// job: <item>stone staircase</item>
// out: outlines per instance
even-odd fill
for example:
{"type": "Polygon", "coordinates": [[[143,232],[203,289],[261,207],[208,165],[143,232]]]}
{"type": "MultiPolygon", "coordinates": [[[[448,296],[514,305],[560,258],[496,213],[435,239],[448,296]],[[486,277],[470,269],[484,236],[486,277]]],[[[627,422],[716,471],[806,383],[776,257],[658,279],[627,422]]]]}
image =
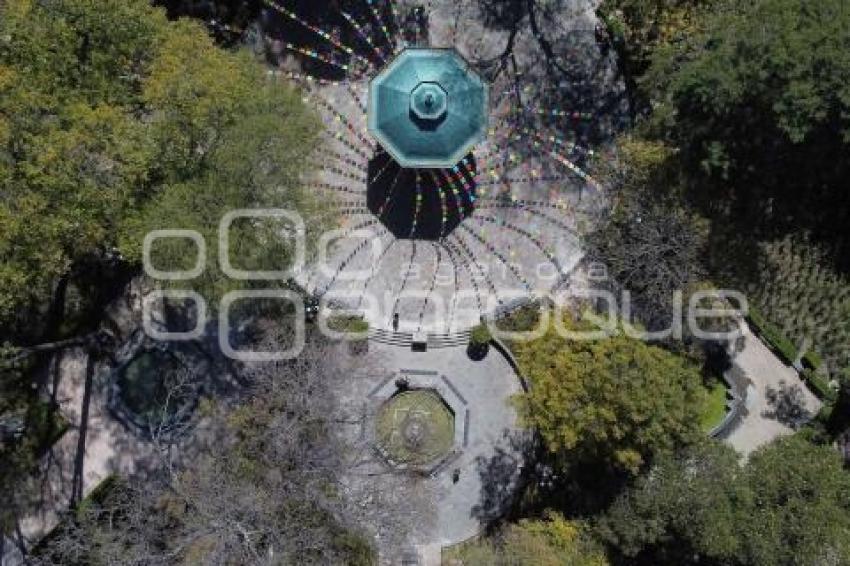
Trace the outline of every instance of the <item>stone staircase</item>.
{"type": "MultiPolygon", "coordinates": [[[[466,346],[470,339],[471,331],[465,331],[454,333],[427,333],[427,344],[429,349],[449,348],[466,346]]],[[[396,332],[380,329],[372,329],[369,334],[369,339],[377,343],[410,348],[413,342],[414,334],[407,332],[396,332]]]]}

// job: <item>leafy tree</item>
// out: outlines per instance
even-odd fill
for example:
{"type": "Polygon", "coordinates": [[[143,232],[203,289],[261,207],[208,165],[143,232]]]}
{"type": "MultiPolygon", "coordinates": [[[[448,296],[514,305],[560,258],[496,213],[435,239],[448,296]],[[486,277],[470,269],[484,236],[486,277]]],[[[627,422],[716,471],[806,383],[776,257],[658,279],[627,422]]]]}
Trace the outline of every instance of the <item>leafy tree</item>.
{"type": "MultiPolygon", "coordinates": [[[[847,170],[850,92],[841,77],[850,70],[850,61],[843,46],[850,33],[850,18],[843,2],[832,0],[815,5],[798,0],[758,0],[751,2],[639,2],[611,0],[604,3],[601,11],[624,28],[629,52],[651,64],[641,84],[652,98],[652,117],[637,130],[648,138],[620,142],[625,165],[608,177],[618,186],[648,195],[649,208],[668,218],[678,240],[691,242],[669,263],[657,254],[650,261],[633,265],[624,262],[644,239],[615,237],[638,229],[623,217],[633,199],[623,198],[626,204],[592,242],[626,285],[649,274],[670,273],[669,264],[688,274],[687,265],[707,241],[684,238],[695,233],[680,221],[684,217],[711,219],[706,258],[712,278],[728,287],[746,291],[754,304],[798,345],[806,340],[835,368],[846,365],[846,286],[842,272],[848,268],[848,239],[840,228],[850,215],[850,194],[843,188],[847,170]]],[[[647,248],[655,252],[666,248],[663,240],[647,248]]]]}
{"type": "Polygon", "coordinates": [[[761,447],[743,467],[731,449],[713,442],[695,447],[676,457],[662,457],[648,474],[618,500],[600,522],[597,533],[622,555],[637,564],[679,563],[763,565],[820,564],[842,564],[850,560],[850,475],[842,469],[840,456],[831,448],[811,444],[799,436],[792,436],[761,447]]]}
{"type": "MultiPolygon", "coordinates": [[[[311,152],[318,128],[317,118],[305,110],[297,93],[289,86],[264,79],[262,70],[243,57],[234,57],[215,48],[206,37],[187,33],[176,27],[162,47],[167,56],[152,66],[151,79],[144,94],[147,101],[163,108],[163,118],[155,123],[160,174],[168,182],[125,222],[119,235],[120,248],[131,262],[141,261],[143,236],[152,230],[169,228],[192,229],[201,233],[207,245],[207,268],[196,281],[178,281],[180,288],[195,287],[213,306],[220,295],[229,290],[246,286],[244,281],[229,279],[220,271],[218,240],[219,221],[229,211],[244,208],[282,208],[298,212],[308,226],[308,237],[319,231],[323,223],[310,220],[316,215],[318,204],[300,186],[299,177],[307,153],[311,152]],[[223,82],[218,74],[224,71],[231,80],[223,82]]],[[[235,222],[229,237],[231,263],[241,269],[280,270],[291,264],[294,240],[281,237],[281,231],[293,227],[275,219],[253,223],[247,219],[235,222]]],[[[196,253],[186,240],[172,239],[157,242],[152,251],[155,265],[160,270],[190,269],[196,253]]]]}
{"type": "Polygon", "coordinates": [[[850,134],[850,88],[844,78],[850,71],[846,42],[850,34],[850,15],[843,0],[827,0],[815,3],[802,0],[758,0],[751,2],[722,2],[705,20],[703,28],[682,41],[660,48],[646,77],[647,88],[652,92],[654,133],[680,148],[694,198],[719,218],[736,220],[736,226],[759,238],[798,229],[801,225],[810,228],[818,239],[847,243],[843,227],[850,212],[850,199],[843,183],[847,176],[850,134]]]}
{"type": "Polygon", "coordinates": [[[696,31],[702,24],[705,10],[713,4],[715,0],[604,0],[596,10],[606,26],[610,37],[619,53],[621,69],[636,106],[635,111],[646,111],[645,93],[640,92],[638,82],[649,67],[654,53],[660,48],[681,40],[696,31]]]}
{"type": "Polygon", "coordinates": [[[158,142],[157,160],[163,176],[169,180],[181,180],[194,175],[210,162],[210,153],[226,129],[241,119],[246,112],[262,100],[256,95],[263,94],[263,68],[252,64],[246,55],[234,55],[215,47],[199,25],[187,20],[181,20],[168,27],[156,52],[157,56],[151,61],[141,94],[142,101],[157,111],[154,133],[158,142]]]}
{"type": "MultiPolygon", "coordinates": [[[[298,174],[319,125],[291,89],[269,78],[263,67],[245,55],[218,50],[201,26],[187,21],[168,22],[161,11],[140,0],[130,2],[65,0],[46,4],[12,0],[0,6],[0,224],[0,318],[8,335],[30,343],[54,334],[65,311],[65,291],[72,285],[81,290],[108,286],[101,265],[137,266],[143,235],[152,228],[193,228],[210,237],[224,209],[253,207],[300,207],[309,215],[308,197],[298,191],[298,174]],[[86,275],[99,279],[96,286],[86,284],[86,275]]],[[[287,254],[292,244],[278,245],[269,228],[235,227],[233,239],[254,257],[287,254]]],[[[217,287],[218,271],[207,273],[208,287],[217,287]]],[[[97,311],[99,301],[82,301],[97,311]]]]}
{"type": "Polygon", "coordinates": [[[843,468],[840,456],[829,447],[813,445],[800,438],[792,437],[769,445],[753,454],[745,469],[747,485],[753,495],[745,517],[740,523],[743,562],[756,565],[844,563],[850,561],[850,475],[843,468]]]}
{"type": "Polygon", "coordinates": [[[156,40],[155,28],[165,22],[141,3],[105,2],[99,9],[85,2],[63,2],[50,9],[16,0],[2,6],[0,58],[0,111],[6,135],[0,137],[0,193],[4,195],[0,208],[0,319],[8,322],[16,315],[24,319],[33,308],[49,302],[55,282],[77,262],[90,255],[103,256],[110,248],[109,234],[140,186],[144,184],[150,151],[141,122],[134,117],[129,103],[139,89],[138,71],[145,63],[156,40]]]}
{"type": "Polygon", "coordinates": [[[603,552],[588,535],[586,527],[580,522],[567,520],[555,513],[550,513],[544,520],[524,520],[508,526],[496,536],[463,545],[456,551],[456,563],[465,566],[508,566],[517,565],[552,566],[606,566],[608,562],[603,552]]]}
{"type": "MultiPolygon", "coordinates": [[[[218,50],[201,25],[186,21],[168,22],[163,11],[144,0],[60,0],[45,2],[10,0],[0,3],[0,341],[10,340],[28,363],[37,362],[39,353],[73,344],[93,351],[105,305],[121,290],[127,278],[140,272],[141,245],[146,232],[159,228],[195,229],[202,233],[210,249],[208,268],[195,284],[212,305],[228,286],[217,267],[216,231],[222,214],[234,208],[279,207],[299,210],[308,222],[315,203],[299,186],[299,176],[320,124],[291,88],[268,75],[264,67],[245,54],[218,50]]],[[[292,242],[281,238],[274,224],[255,226],[236,222],[231,234],[233,264],[245,268],[284,264],[292,254],[292,242]]],[[[41,449],[41,438],[24,439],[0,458],[4,497],[0,508],[17,512],[17,498],[31,468],[32,444],[41,449]]],[[[0,418],[20,410],[33,415],[37,396],[25,371],[10,371],[0,360],[0,418]]],[[[186,268],[187,248],[182,240],[162,240],[155,247],[156,266],[164,270],[186,268]]]]}
{"type": "Polygon", "coordinates": [[[618,499],[599,522],[597,533],[621,554],[631,559],[645,559],[659,563],[688,563],[698,557],[711,563],[723,563],[731,561],[740,550],[735,518],[739,508],[746,500],[746,494],[742,489],[737,455],[731,447],[715,442],[702,442],[678,454],[669,453],[660,457],[648,474],[640,479],[635,486],[618,499]]]}
{"type": "MultiPolygon", "coordinates": [[[[530,391],[516,398],[524,423],[540,432],[546,449],[566,462],[575,461],[600,460],[616,470],[622,470],[635,474],[651,461],[656,454],[691,442],[700,434],[698,420],[693,416],[700,414],[705,398],[699,371],[686,360],[657,347],[619,334],[600,340],[567,340],[550,327],[543,338],[515,344],[515,353],[521,369],[530,383],[530,391]]],[[[566,320],[565,327],[575,330],[596,329],[586,322],[566,320]]]]}

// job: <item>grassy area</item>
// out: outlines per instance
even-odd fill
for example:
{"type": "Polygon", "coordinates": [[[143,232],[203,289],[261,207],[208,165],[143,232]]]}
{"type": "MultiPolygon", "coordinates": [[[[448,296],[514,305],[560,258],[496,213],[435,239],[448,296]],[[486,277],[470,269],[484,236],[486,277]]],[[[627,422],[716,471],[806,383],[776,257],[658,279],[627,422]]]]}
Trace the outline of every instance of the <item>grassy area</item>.
{"type": "Polygon", "coordinates": [[[481,546],[482,542],[479,536],[450,546],[444,547],[441,550],[442,564],[456,564],[461,565],[468,559],[470,554],[474,554],[477,547],[481,546]]]}
{"type": "Polygon", "coordinates": [[[726,413],[727,388],[726,384],[721,381],[716,381],[714,384],[707,388],[709,393],[707,401],[700,418],[701,429],[708,432],[721,422],[726,413]]]}
{"type": "Polygon", "coordinates": [[[333,315],[328,317],[327,324],[329,329],[337,332],[348,333],[354,335],[364,335],[368,333],[369,329],[369,323],[361,317],[355,316],[349,316],[333,315]]]}

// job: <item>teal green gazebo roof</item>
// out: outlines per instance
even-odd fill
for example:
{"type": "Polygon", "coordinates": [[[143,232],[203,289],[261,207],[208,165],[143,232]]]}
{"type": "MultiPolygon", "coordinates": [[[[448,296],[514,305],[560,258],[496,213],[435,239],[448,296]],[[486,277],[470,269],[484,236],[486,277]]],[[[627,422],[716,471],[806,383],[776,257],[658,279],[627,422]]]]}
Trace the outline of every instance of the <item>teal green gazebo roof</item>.
{"type": "Polygon", "coordinates": [[[370,82],[368,109],[368,130],[403,168],[447,168],[455,166],[486,134],[488,113],[488,86],[454,49],[406,48],[370,82]]]}

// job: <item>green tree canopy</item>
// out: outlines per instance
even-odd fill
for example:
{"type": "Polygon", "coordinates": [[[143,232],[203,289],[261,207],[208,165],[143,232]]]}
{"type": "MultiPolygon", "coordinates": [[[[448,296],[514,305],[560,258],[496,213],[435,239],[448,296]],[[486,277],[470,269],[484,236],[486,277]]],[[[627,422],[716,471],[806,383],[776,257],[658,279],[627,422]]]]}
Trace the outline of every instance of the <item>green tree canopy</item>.
{"type": "MultiPolygon", "coordinates": [[[[700,434],[698,418],[706,398],[698,369],[685,359],[639,340],[620,335],[600,340],[566,340],[551,327],[541,339],[515,344],[515,351],[521,370],[530,382],[530,391],[516,398],[525,424],[539,431],[547,449],[566,460],[602,460],[614,468],[636,473],[658,453],[689,443],[700,434]]],[[[588,330],[593,328],[589,323],[565,321],[567,328],[588,330]]]]}
{"type": "MultiPolygon", "coordinates": [[[[0,6],[0,279],[0,316],[8,333],[15,317],[35,340],[42,330],[33,314],[44,313],[61,278],[76,275],[75,270],[87,262],[137,262],[145,232],[157,228],[192,228],[206,235],[208,245],[222,212],[234,208],[282,206],[309,210],[308,199],[298,188],[298,176],[319,124],[290,88],[270,77],[262,66],[246,55],[218,50],[201,25],[185,21],[168,22],[162,11],[141,0],[64,0],[47,3],[12,0],[0,6]]],[[[289,248],[272,242],[270,228],[251,231],[244,227],[232,239],[256,237],[270,245],[245,245],[247,258],[285,254],[289,248]]],[[[213,269],[199,285],[218,286],[218,273],[213,269]]]]}
{"type": "Polygon", "coordinates": [[[464,544],[451,553],[462,566],[506,566],[523,565],[546,566],[606,566],[608,562],[604,553],[592,539],[587,531],[586,525],[577,521],[570,521],[557,514],[551,513],[542,520],[524,520],[508,526],[496,536],[464,544]]]}
{"type": "Polygon", "coordinates": [[[746,514],[740,524],[744,563],[757,565],[845,563],[850,562],[850,474],[843,470],[840,456],[830,447],[813,445],[800,438],[793,437],[769,445],[753,454],[745,469],[745,480],[751,493],[750,505],[745,508],[746,514]]]}
{"type": "Polygon", "coordinates": [[[636,82],[649,68],[654,52],[662,47],[681,40],[699,28],[703,21],[704,11],[710,9],[715,0],[604,0],[596,10],[605,24],[619,54],[619,65],[635,105],[633,110],[640,111],[644,110],[647,103],[636,82]]]}
{"type": "Polygon", "coordinates": [[[842,227],[850,213],[850,194],[846,189],[850,150],[850,63],[847,43],[850,38],[850,14],[844,0],[755,0],[750,2],[722,1],[695,34],[659,49],[644,80],[653,97],[655,134],[668,138],[680,149],[692,179],[692,189],[714,213],[733,213],[751,232],[768,234],[805,225],[822,237],[847,241],[842,227]]]}
{"type": "MultiPolygon", "coordinates": [[[[54,341],[72,334],[88,335],[101,320],[104,306],[120,287],[106,276],[107,272],[139,273],[143,237],[152,229],[195,229],[205,237],[208,250],[207,268],[199,279],[184,284],[201,291],[211,306],[225,289],[244,283],[227,281],[218,269],[216,228],[224,212],[255,207],[279,207],[298,210],[307,221],[316,205],[300,187],[299,175],[321,125],[316,116],[305,107],[297,93],[246,54],[218,49],[201,25],[187,21],[170,21],[146,0],[10,0],[0,3],[0,345],[27,346],[43,340],[54,341]],[[63,319],[87,319],[79,325],[62,324],[63,319]]],[[[37,451],[46,447],[36,428],[36,398],[29,372],[11,369],[0,359],[0,419],[16,419],[21,410],[26,416],[26,436],[3,446],[0,475],[5,496],[0,506],[11,511],[37,451]]],[[[292,256],[292,242],[279,236],[280,225],[244,222],[233,225],[231,259],[238,268],[280,268],[292,256]]],[[[160,240],[153,249],[157,269],[187,269],[196,252],[181,239],[160,240]]]]}
{"type": "MultiPolygon", "coordinates": [[[[182,289],[192,285],[213,305],[226,290],[245,286],[245,282],[226,278],[219,269],[218,224],[226,212],[243,208],[283,208],[298,212],[309,226],[308,236],[319,230],[322,222],[309,222],[317,211],[317,202],[300,187],[299,176],[319,129],[318,119],[305,109],[297,92],[288,86],[264,79],[265,71],[244,56],[234,56],[215,48],[207,37],[183,32],[177,27],[162,47],[164,57],[154,63],[143,97],[163,110],[162,120],[155,122],[153,136],[160,141],[157,161],[164,184],[126,220],[119,235],[120,248],[131,261],[141,261],[143,236],[153,230],[170,228],[193,229],[203,234],[207,247],[207,268],[198,280],[177,282],[182,289]],[[230,80],[220,80],[223,71],[230,80]]],[[[282,270],[291,263],[293,242],[279,235],[287,226],[284,222],[266,221],[251,223],[248,219],[234,223],[229,239],[231,263],[239,269],[282,270]]],[[[152,250],[157,269],[190,269],[196,254],[184,239],[160,240],[152,250]]]]}
{"type": "Polygon", "coordinates": [[[694,555],[721,563],[732,559],[739,550],[739,542],[734,519],[740,505],[746,501],[746,494],[741,489],[741,472],[738,465],[738,456],[732,448],[716,442],[702,442],[676,455],[669,453],[660,457],[647,475],[640,479],[636,486],[617,499],[600,522],[598,531],[600,536],[625,556],[632,558],[650,554],[652,559],[670,563],[682,563],[690,561],[694,555]]]}
{"type": "Polygon", "coordinates": [[[600,522],[598,533],[631,562],[654,564],[665,563],[737,564],[758,566],[802,564],[844,564],[850,559],[850,475],[842,468],[840,456],[830,447],[815,446],[797,435],[773,442],[754,453],[743,466],[731,448],[712,442],[691,448],[678,456],[661,458],[648,474],[618,500],[600,522]]]}

